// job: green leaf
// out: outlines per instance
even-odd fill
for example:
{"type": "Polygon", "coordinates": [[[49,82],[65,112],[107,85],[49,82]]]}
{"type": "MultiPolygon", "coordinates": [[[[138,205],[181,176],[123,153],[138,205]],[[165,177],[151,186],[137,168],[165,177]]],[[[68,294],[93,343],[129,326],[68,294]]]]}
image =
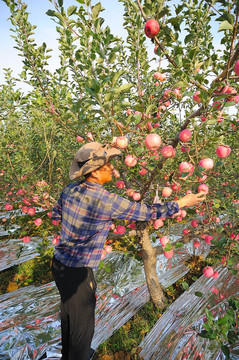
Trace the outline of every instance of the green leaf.
{"type": "Polygon", "coordinates": [[[64,22],[64,18],[59,12],[55,12],[54,16],[58,18],[60,20],[64,22]]]}
{"type": "Polygon", "coordinates": [[[231,24],[233,25],[235,20],[235,19],[234,15],[230,14],[224,10],[224,13],[218,18],[215,20],[221,22],[221,21],[226,20],[231,24]]]}
{"type": "Polygon", "coordinates": [[[113,64],[116,58],[117,53],[116,55],[116,53],[112,51],[110,55],[109,56],[109,63],[112,64],[113,64]]]}
{"type": "Polygon", "coordinates": [[[131,88],[132,86],[133,88],[133,84],[129,83],[127,84],[121,85],[120,87],[112,89],[111,91],[116,94],[128,92],[131,88]]]}
{"type": "Polygon", "coordinates": [[[112,80],[112,84],[114,85],[121,75],[125,73],[125,70],[121,70],[113,74],[112,80]]]}
{"type": "Polygon", "coordinates": [[[115,113],[116,113],[126,108],[131,104],[127,102],[122,102],[124,103],[119,103],[114,106],[113,109],[115,113]]]}
{"type": "Polygon", "coordinates": [[[104,100],[105,98],[105,102],[107,102],[113,99],[113,94],[111,93],[106,93],[105,96],[104,100]]]}
{"type": "Polygon", "coordinates": [[[212,119],[207,121],[207,125],[213,125],[217,123],[217,119],[212,119]]]}
{"type": "Polygon", "coordinates": [[[206,314],[209,322],[212,322],[213,321],[213,317],[211,311],[209,311],[206,307],[205,312],[206,314]]]}
{"type": "Polygon", "coordinates": [[[220,24],[219,29],[218,31],[229,30],[233,30],[233,26],[226,20],[224,21],[220,24]]]}
{"type": "Polygon", "coordinates": [[[178,242],[175,244],[175,248],[179,248],[183,246],[184,244],[180,242],[178,242]]]}
{"type": "Polygon", "coordinates": [[[180,175],[181,178],[187,177],[189,174],[189,172],[181,172],[180,175]]]}
{"type": "Polygon", "coordinates": [[[233,101],[227,101],[224,106],[224,107],[228,107],[236,105],[235,104],[235,102],[233,101]]]}
{"type": "Polygon", "coordinates": [[[73,5],[69,7],[68,6],[67,12],[67,16],[71,16],[73,14],[77,11],[77,6],[73,5]]]}
{"type": "Polygon", "coordinates": [[[224,354],[226,357],[226,359],[230,359],[230,352],[229,348],[225,345],[221,345],[221,349],[224,354]]]}
{"type": "Polygon", "coordinates": [[[217,323],[219,324],[217,325],[226,325],[228,322],[228,317],[226,316],[221,317],[223,318],[218,319],[217,323]]]}
{"type": "Polygon", "coordinates": [[[202,332],[198,334],[200,337],[207,338],[209,337],[207,332],[208,331],[204,330],[202,332]]]}
{"type": "Polygon", "coordinates": [[[105,102],[102,106],[105,110],[107,110],[111,109],[112,105],[112,101],[109,101],[105,102]]]}
{"type": "Polygon", "coordinates": [[[87,88],[96,93],[98,93],[100,90],[100,84],[96,79],[92,79],[88,81],[87,84],[87,88]]]}
{"type": "Polygon", "coordinates": [[[189,288],[189,284],[187,282],[183,281],[182,283],[182,287],[185,288],[183,289],[187,291],[189,288]]]}
{"type": "Polygon", "coordinates": [[[153,112],[157,111],[157,106],[153,104],[151,104],[147,107],[146,111],[146,115],[148,115],[150,112],[155,111],[153,112]]]}
{"type": "Polygon", "coordinates": [[[56,0],[58,1],[58,4],[61,8],[63,5],[63,0],[56,0]]]}
{"type": "Polygon", "coordinates": [[[192,33],[189,34],[185,37],[184,42],[186,44],[195,38],[195,35],[192,33]]]}
{"type": "Polygon", "coordinates": [[[92,18],[95,19],[97,18],[100,12],[101,11],[105,9],[101,7],[101,3],[100,2],[98,3],[94,6],[92,8],[92,18]]]}
{"type": "Polygon", "coordinates": [[[20,77],[24,79],[26,79],[26,71],[23,70],[20,74],[20,77]]]}
{"type": "Polygon", "coordinates": [[[205,324],[203,325],[207,332],[208,334],[208,336],[209,338],[212,332],[211,326],[207,323],[203,323],[205,324]]]}
{"type": "Polygon", "coordinates": [[[143,113],[145,110],[145,108],[141,105],[137,105],[139,104],[135,105],[135,110],[143,113]]]}
{"type": "Polygon", "coordinates": [[[131,116],[136,120],[134,121],[138,121],[137,122],[141,120],[141,114],[138,114],[131,116]]]}
{"type": "Polygon", "coordinates": [[[45,13],[49,16],[55,16],[55,11],[53,10],[49,10],[45,13]]]}
{"type": "Polygon", "coordinates": [[[10,6],[10,0],[2,0],[8,5],[6,6],[10,6]]]}

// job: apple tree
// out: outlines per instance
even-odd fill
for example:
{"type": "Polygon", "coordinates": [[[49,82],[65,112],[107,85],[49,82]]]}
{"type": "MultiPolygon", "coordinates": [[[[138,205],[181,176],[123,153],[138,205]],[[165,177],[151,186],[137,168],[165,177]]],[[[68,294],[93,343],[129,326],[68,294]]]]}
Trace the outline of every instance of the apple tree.
{"type": "MultiPolygon", "coordinates": [[[[77,0],[78,4],[65,9],[63,0],[50,0],[51,8],[47,13],[56,24],[60,66],[54,71],[49,71],[48,60],[52,53],[45,42],[39,47],[33,38],[35,26],[29,22],[26,4],[20,0],[4,0],[9,9],[16,47],[23,59],[23,67],[18,79],[12,78],[10,69],[6,69],[6,82],[1,87],[1,102],[3,167],[1,171],[1,181],[5,183],[3,194],[6,201],[5,210],[23,208],[28,215],[19,232],[21,236],[38,232],[46,238],[50,232],[55,234],[58,224],[52,224],[48,215],[61,189],[68,181],[68,171],[73,155],[81,144],[94,140],[122,148],[122,157],[116,161],[115,182],[109,185],[109,189],[134,200],[150,203],[177,199],[189,192],[207,191],[207,201],[193,208],[184,209],[170,219],[159,219],[146,223],[127,223],[117,222],[108,239],[119,238],[122,244],[130,243],[128,250],[144,262],[146,279],[153,302],[158,306],[164,306],[163,291],[156,274],[156,258],[161,252],[169,259],[177,247],[202,234],[202,240],[211,243],[215,262],[222,262],[235,272],[238,253],[237,215],[238,193],[238,143],[236,135],[238,128],[239,75],[238,4],[225,1],[182,1],[174,5],[169,0],[161,3],[155,0],[119,0],[124,8],[123,28],[128,32],[125,40],[111,33],[110,28],[104,24],[104,10],[100,2],[95,4],[90,0],[77,0]],[[190,222],[183,234],[179,244],[168,241],[168,229],[178,223],[190,222]],[[32,88],[27,94],[15,89],[15,82],[22,80],[32,88]],[[152,241],[157,229],[162,246],[154,246],[152,241]],[[38,215],[28,208],[40,207],[43,211],[38,215]],[[227,223],[223,225],[220,217],[225,214],[229,217],[227,223]]],[[[4,219],[8,226],[16,220],[4,219]]]]}

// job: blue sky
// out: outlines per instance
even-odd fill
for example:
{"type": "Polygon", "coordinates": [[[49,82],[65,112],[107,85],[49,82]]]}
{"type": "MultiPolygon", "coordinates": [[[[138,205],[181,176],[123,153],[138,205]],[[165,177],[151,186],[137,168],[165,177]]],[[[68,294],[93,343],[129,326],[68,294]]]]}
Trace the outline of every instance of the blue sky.
{"type": "MultiPolygon", "coordinates": [[[[50,69],[53,70],[59,66],[58,57],[58,45],[56,39],[58,36],[55,29],[55,22],[50,17],[46,15],[46,11],[55,7],[51,4],[49,0],[23,0],[28,5],[29,19],[32,24],[37,25],[34,38],[36,39],[36,43],[40,45],[44,42],[46,42],[48,48],[53,49],[51,53],[52,58],[48,60],[50,69]]],[[[13,75],[16,76],[22,71],[22,57],[18,56],[18,51],[14,48],[15,44],[14,40],[11,36],[12,32],[10,31],[11,23],[8,19],[10,15],[10,12],[6,4],[1,0],[0,1],[0,23],[1,45],[0,68],[0,83],[4,82],[3,72],[2,68],[11,68],[13,71],[13,75]]],[[[126,38],[126,32],[123,27],[123,4],[115,0],[92,0],[93,5],[100,1],[105,10],[103,11],[101,16],[105,19],[105,25],[109,25],[113,34],[117,35],[123,38],[126,38]]],[[[74,4],[78,6],[81,5],[75,0],[63,0],[64,7],[66,8],[74,4]]],[[[154,47],[148,38],[149,59],[154,56],[153,51],[154,47]]],[[[218,43],[218,47],[220,47],[220,39],[221,33],[218,33],[215,38],[218,43]]],[[[214,26],[214,31],[217,32],[219,24],[217,22],[214,26]]],[[[180,0],[172,0],[171,5],[175,4],[180,0]]],[[[156,69],[156,61],[152,66],[156,69]]]]}
{"type": "MultiPolygon", "coordinates": [[[[56,42],[57,34],[55,28],[55,24],[50,17],[45,14],[48,9],[54,9],[53,5],[47,0],[24,0],[28,7],[29,16],[29,20],[32,24],[37,25],[34,38],[39,46],[42,42],[46,42],[48,48],[55,50],[50,53],[52,57],[49,61],[49,66],[53,69],[58,66],[57,53],[57,40],[56,42]]],[[[15,76],[21,72],[22,66],[22,58],[18,56],[18,52],[15,48],[14,50],[15,42],[11,36],[12,32],[9,30],[12,26],[10,20],[6,20],[10,17],[10,12],[6,4],[1,0],[0,1],[0,23],[1,45],[0,68],[0,83],[2,83],[4,78],[2,68],[11,68],[15,76]]],[[[106,9],[102,12],[102,16],[105,20],[105,24],[110,26],[112,33],[124,38],[126,36],[126,32],[123,28],[123,4],[118,2],[117,0],[101,0],[101,5],[106,9]]],[[[64,7],[67,8],[71,5],[81,6],[76,0],[63,0],[64,7]]],[[[91,2],[95,5],[99,0],[91,2]]]]}

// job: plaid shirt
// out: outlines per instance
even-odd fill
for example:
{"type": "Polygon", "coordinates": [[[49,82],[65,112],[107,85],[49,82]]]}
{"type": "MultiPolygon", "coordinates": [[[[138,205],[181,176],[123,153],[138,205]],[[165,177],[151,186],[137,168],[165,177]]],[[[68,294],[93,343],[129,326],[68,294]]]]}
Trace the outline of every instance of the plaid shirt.
{"type": "Polygon", "coordinates": [[[102,185],[85,181],[81,182],[72,183],[65,187],[57,203],[52,210],[52,220],[61,220],[61,233],[59,241],[55,248],[55,258],[67,266],[74,267],[91,267],[93,270],[98,268],[105,242],[113,219],[120,219],[142,221],[146,221],[150,219],[157,219],[161,217],[170,217],[179,211],[178,203],[174,202],[166,202],[162,204],[157,204],[149,205],[142,203],[132,202],[113,193],[108,192],[102,185]]]}

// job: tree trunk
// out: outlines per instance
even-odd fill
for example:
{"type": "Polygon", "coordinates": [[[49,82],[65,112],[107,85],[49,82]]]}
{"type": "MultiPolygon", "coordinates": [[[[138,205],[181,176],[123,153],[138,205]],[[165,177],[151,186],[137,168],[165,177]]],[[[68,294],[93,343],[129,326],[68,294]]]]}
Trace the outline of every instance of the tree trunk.
{"type": "Polygon", "coordinates": [[[165,299],[162,287],[159,282],[156,270],[156,249],[152,246],[147,227],[148,222],[138,222],[137,225],[137,234],[140,240],[140,243],[142,247],[142,256],[144,264],[145,273],[146,281],[150,295],[154,304],[158,307],[163,308],[165,307],[165,299]]]}

